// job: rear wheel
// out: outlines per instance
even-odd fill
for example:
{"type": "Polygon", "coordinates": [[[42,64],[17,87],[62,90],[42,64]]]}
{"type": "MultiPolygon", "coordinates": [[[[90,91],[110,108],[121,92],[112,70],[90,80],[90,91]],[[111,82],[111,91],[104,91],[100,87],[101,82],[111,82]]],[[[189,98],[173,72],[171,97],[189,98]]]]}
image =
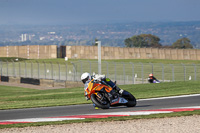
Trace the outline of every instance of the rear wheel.
{"type": "Polygon", "coordinates": [[[130,93],[129,92],[124,90],[122,96],[123,97],[127,100],[128,100],[128,103],[126,103],[127,108],[128,107],[132,107],[136,106],[137,102],[135,97],[130,93]]]}
{"type": "Polygon", "coordinates": [[[103,109],[107,109],[111,106],[110,105],[109,101],[105,98],[102,100],[98,97],[96,96],[98,95],[92,94],[91,97],[92,102],[98,107],[103,109]]]}

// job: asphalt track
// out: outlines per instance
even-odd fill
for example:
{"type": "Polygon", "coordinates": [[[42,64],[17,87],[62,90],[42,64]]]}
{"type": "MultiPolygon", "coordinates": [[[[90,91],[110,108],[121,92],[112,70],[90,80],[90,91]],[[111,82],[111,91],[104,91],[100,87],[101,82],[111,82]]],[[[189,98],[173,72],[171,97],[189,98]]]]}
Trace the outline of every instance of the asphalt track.
{"type": "Polygon", "coordinates": [[[171,97],[158,98],[148,99],[142,99],[137,101],[137,103],[136,107],[130,107],[128,108],[123,106],[117,107],[113,107],[109,109],[104,110],[100,109],[96,110],[93,108],[92,104],[75,105],[69,106],[64,106],[48,107],[38,108],[20,109],[4,110],[0,110],[0,120],[22,119],[29,118],[50,117],[66,116],[77,115],[83,115],[101,113],[119,112],[132,111],[151,110],[155,109],[172,108],[187,107],[196,106],[200,106],[200,94],[196,94],[194,95],[190,95],[171,97]]]}

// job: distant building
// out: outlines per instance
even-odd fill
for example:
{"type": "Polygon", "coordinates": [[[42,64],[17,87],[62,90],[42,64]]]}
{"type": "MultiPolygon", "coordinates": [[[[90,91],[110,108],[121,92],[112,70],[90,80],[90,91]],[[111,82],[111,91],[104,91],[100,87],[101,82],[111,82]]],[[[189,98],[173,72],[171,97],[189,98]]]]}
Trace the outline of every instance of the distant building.
{"type": "Polygon", "coordinates": [[[57,33],[55,32],[48,32],[49,35],[55,35],[57,33]]]}
{"type": "Polygon", "coordinates": [[[27,34],[21,34],[21,40],[22,42],[27,41],[27,34]]]}
{"type": "Polygon", "coordinates": [[[32,37],[36,36],[33,34],[34,35],[22,34],[21,34],[20,38],[21,36],[21,41],[24,42],[30,40],[28,41],[32,40],[32,37]]]}

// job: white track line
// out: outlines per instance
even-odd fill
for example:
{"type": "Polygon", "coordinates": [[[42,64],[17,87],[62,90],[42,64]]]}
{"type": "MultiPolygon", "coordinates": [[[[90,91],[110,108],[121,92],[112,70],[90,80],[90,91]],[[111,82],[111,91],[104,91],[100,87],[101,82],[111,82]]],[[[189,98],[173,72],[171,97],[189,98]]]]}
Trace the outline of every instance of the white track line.
{"type": "Polygon", "coordinates": [[[183,95],[177,96],[163,97],[155,98],[143,99],[139,99],[136,101],[141,101],[154,100],[168,99],[178,98],[187,97],[200,96],[200,94],[192,94],[190,95],[183,95]]]}
{"type": "Polygon", "coordinates": [[[41,122],[56,121],[71,120],[86,119],[84,118],[29,118],[25,119],[20,119],[6,120],[0,121],[1,122],[41,122]]]}
{"type": "Polygon", "coordinates": [[[174,111],[138,111],[136,112],[116,112],[106,113],[92,114],[95,115],[128,115],[126,116],[131,115],[129,116],[136,115],[148,115],[152,114],[167,113],[171,113],[174,111]]]}

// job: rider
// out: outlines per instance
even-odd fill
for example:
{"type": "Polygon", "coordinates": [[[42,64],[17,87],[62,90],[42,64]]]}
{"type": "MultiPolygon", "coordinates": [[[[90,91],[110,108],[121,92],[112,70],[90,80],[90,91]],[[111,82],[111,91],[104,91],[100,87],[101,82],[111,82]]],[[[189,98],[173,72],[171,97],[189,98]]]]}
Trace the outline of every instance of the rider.
{"type": "Polygon", "coordinates": [[[153,75],[154,74],[149,74],[148,82],[150,83],[154,83],[154,81],[160,82],[160,81],[156,79],[153,75]]]}
{"type": "MultiPolygon", "coordinates": [[[[86,90],[88,87],[89,82],[93,80],[97,81],[98,82],[102,82],[104,84],[108,85],[119,92],[121,95],[123,92],[123,90],[116,86],[117,85],[108,78],[107,79],[105,75],[94,74],[92,77],[88,72],[86,72],[81,75],[81,79],[84,85],[85,85],[84,90],[86,90]]],[[[87,92],[85,91],[85,94],[84,94],[86,98],[86,100],[90,100],[89,99],[87,96],[87,92]]]]}

